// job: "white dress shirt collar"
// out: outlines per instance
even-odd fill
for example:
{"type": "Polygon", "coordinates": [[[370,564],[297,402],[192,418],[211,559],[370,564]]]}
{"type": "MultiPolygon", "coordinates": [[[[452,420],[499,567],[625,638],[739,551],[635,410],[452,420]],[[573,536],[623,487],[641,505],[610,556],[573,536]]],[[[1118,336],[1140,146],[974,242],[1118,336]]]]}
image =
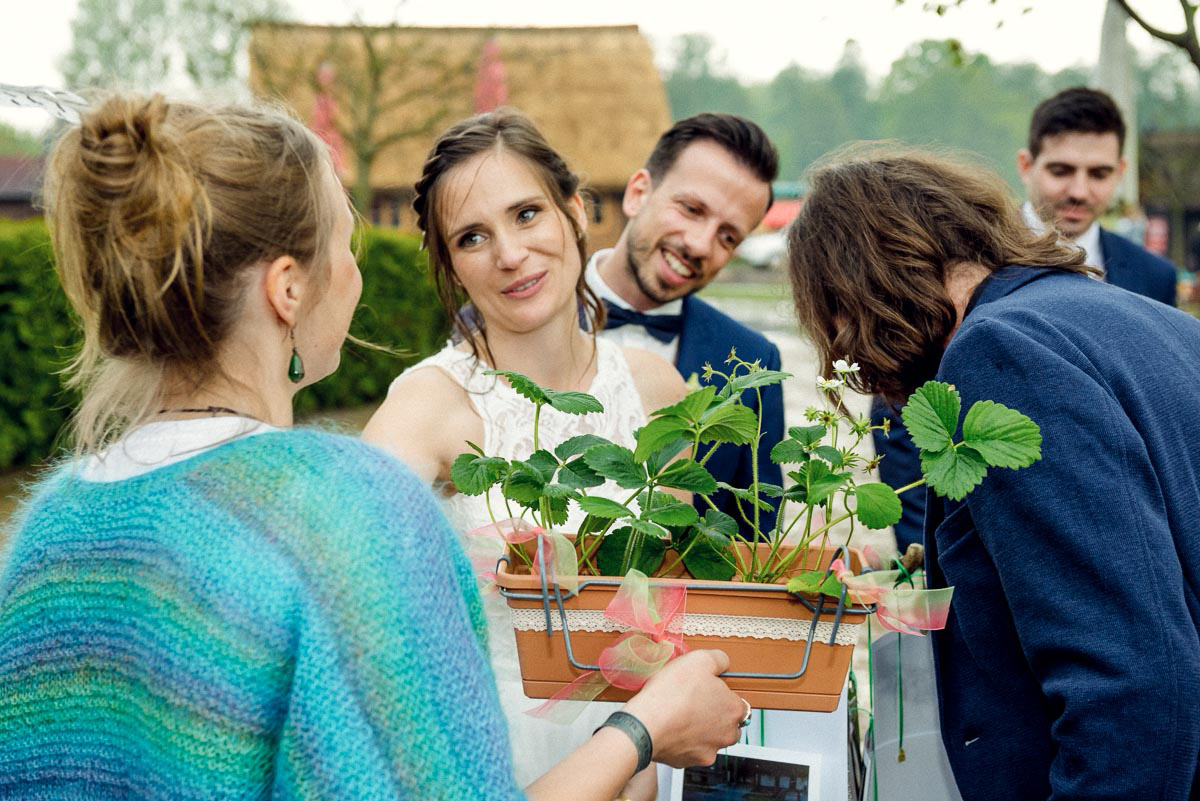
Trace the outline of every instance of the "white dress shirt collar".
{"type": "MultiPolygon", "coordinates": [[[[1103,255],[1100,242],[1100,227],[1096,221],[1091,226],[1076,238],[1072,239],[1061,237],[1061,241],[1074,246],[1084,251],[1086,264],[1104,270],[1103,255]]],[[[1036,231],[1043,232],[1048,229],[1046,223],[1038,216],[1031,203],[1027,201],[1022,208],[1023,215],[1029,227],[1036,231]]]]}
{"type": "MultiPolygon", "coordinates": [[[[678,351],[679,337],[663,343],[646,332],[644,328],[634,325],[626,325],[619,328],[603,331],[602,335],[624,347],[634,347],[657,354],[674,364],[678,351]]],[[[634,308],[616,293],[605,281],[598,270],[600,261],[609,257],[613,253],[613,249],[603,249],[594,253],[586,266],[585,275],[585,282],[601,300],[628,309],[634,308]]],[[[671,314],[681,314],[683,306],[683,299],[675,299],[657,307],[644,311],[648,315],[671,314]]]]}

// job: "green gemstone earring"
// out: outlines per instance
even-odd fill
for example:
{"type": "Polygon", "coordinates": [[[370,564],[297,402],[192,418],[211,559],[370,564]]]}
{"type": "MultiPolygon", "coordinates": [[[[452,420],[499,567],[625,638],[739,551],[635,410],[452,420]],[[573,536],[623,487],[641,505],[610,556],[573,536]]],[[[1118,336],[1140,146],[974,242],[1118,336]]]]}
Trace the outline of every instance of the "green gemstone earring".
{"type": "Polygon", "coordinates": [[[290,333],[292,345],[292,351],[287,376],[292,383],[298,383],[302,381],[305,375],[305,371],[302,359],[296,348],[295,343],[294,328],[291,328],[290,333]]]}

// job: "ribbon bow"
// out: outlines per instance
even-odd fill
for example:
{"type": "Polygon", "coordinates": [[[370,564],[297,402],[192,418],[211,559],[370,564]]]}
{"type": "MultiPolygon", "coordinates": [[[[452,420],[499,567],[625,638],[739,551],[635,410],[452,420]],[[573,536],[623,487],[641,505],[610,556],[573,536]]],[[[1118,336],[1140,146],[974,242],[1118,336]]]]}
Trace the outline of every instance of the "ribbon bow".
{"type": "MultiPolygon", "coordinates": [[[[483,526],[467,532],[466,550],[480,583],[481,594],[495,593],[496,564],[508,545],[517,545],[541,537],[546,571],[547,580],[557,584],[569,592],[574,592],[578,586],[578,568],[574,546],[563,534],[532,525],[523,519],[511,518],[483,526]]],[[[536,559],[530,568],[535,576],[540,569],[536,559]]]]}
{"type": "Polygon", "coordinates": [[[680,586],[652,585],[644,573],[634,569],[627,574],[613,599],[605,609],[605,616],[628,629],[600,653],[598,660],[599,671],[591,671],[580,676],[538,707],[526,713],[533,716],[567,724],[582,711],[582,705],[559,705],[562,700],[590,701],[610,686],[636,691],[670,660],[688,651],[682,635],[686,601],[686,587],[680,586]]]}
{"type": "Polygon", "coordinates": [[[655,315],[647,314],[623,307],[606,300],[607,314],[605,329],[612,329],[628,325],[635,325],[643,327],[650,336],[663,343],[668,343],[680,334],[683,326],[683,314],[659,314],[655,315]]]}
{"type": "MultiPolygon", "coordinates": [[[[954,587],[927,590],[923,572],[910,573],[905,569],[878,569],[859,575],[854,575],[840,558],[830,565],[831,571],[849,590],[855,592],[864,603],[876,603],[876,617],[887,630],[924,636],[924,631],[945,629],[954,587]]],[[[883,560],[870,549],[864,549],[864,556],[878,568],[885,566],[883,560]]]]}

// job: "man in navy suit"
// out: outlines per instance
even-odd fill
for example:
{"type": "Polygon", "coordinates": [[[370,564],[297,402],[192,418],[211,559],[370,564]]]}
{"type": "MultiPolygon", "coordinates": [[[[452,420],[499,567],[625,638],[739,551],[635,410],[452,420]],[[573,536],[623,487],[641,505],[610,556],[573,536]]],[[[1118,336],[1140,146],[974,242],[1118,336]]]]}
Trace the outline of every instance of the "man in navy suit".
{"type": "MultiPolygon", "coordinates": [[[[1086,263],[1101,270],[1104,281],[1171,306],[1176,304],[1177,275],[1174,265],[1140,246],[1099,226],[1098,217],[1109,208],[1128,161],[1122,156],[1125,134],[1125,124],[1116,103],[1104,92],[1076,86],[1062,91],[1039,104],[1032,115],[1027,148],[1018,152],[1017,166],[1029,198],[1023,209],[1027,224],[1039,231],[1051,228],[1086,253],[1086,263]]],[[[917,453],[896,410],[876,399],[871,415],[876,426],[889,419],[892,430],[887,437],[875,431],[876,453],[882,456],[880,471],[882,480],[897,489],[921,477],[917,453]]],[[[921,542],[924,502],[915,492],[903,495],[904,517],[894,528],[901,551],[908,542],[921,542]]]]}
{"type": "Polygon", "coordinates": [[[1176,303],[1177,269],[1168,261],[1099,226],[1097,218],[1109,208],[1128,161],[1122,156],[1126,127],[1117,105],[1105,92],[1077,86],[1062,91],[1038,104],[1032,116],[1027,147],[1018,152],[1017,167],[1029,199],[1024,208],[1027,221],[1037,229],[1052,228],[1086,252],[1086,263],[1102,270],[1105,281],[1172,306],[1176,303]]]}
{"type": "MultiPolygon", "coordinates": [[[[932,633],[943,740],[963,801],[1114,801],[1137,798],[1176,801],[1200,797],[1200,454],[1194,445],[1200,408],[1200,321],[1176,309],[1093,279],[1081,253],[1027,227],[1002,181],[977,166],[894,148],[846,158],[811,175],[805,206],[789,232],[789,257],[798,317],[811,335],[827,372],[833,359],[851,357],[861,365],[852,388],[903,399],[932,377],[955,386],[963,402],[939,410],[945,426],[959,429],[977,401],[994,401],[1024,413],[1041,427],[1040,459],[1022,469],[983,468],[967,448],[957,469],[982,476],[976,489],[959,501],[928,493],[924,536],[928,587],[955,587],[946,628],[932,633]]],[[[973,435],[980,449],[996,446],[978,429],[973,435]]]]}
{"type": "MultiPolygon", "coordinates": [[[[729,260],[739,244],[759,224],[772,202],[771,184],[778,172],[777,152],[763,131],[751,121],[729,114],[701,114],[678,122],[661,137],[644,166],[629,179],[621,206],[629,221],[613,249],[595,252],[587,267],[587,283],[609,307],[609,323],[604,335],[626,345],[650,350],[673,362],[685,379],[703,375],[705,363],[722,372],[731,369],[725,362],[734,347],[739,358],[777,371],[780,367],[780,351],[761,334],[741,324],[693,295],[712,281],[729,260]]],[[[783,437],[783,403],[780,385],[763,388],[760,406],[753,390],[743,394],[744,403],[762,414],[762,436],[757,459],[759,481],[781,484],[781,470],[768,459],[771,448],[783,437]]],[[[751,446],[720,445],[705,465],[717,480],[743,489],[754,480],[755,457],[751,446]]],[[[724,490],[713,496],[718,508],[737,519],[748,536],[755,511],[724,490]]],[[[759,510],[759,528],[767,533],[774,527],[775,511],[759,510]]],[[[698,499],[697,508],[703,514],[709,507],[698,499]]]]}

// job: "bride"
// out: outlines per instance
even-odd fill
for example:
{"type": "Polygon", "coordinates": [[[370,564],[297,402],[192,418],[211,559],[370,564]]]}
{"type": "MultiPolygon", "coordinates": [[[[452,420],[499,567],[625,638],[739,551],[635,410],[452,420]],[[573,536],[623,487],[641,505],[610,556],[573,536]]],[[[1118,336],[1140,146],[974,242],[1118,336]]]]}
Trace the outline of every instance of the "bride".
{"type": "MultiPolygon", "coordinates": [[[[573,417],[544,407],[539,421],[542,441],[555,443],[590,432],[632,448],[634,431],[647,422],[647,413],[680,400],[687,389],[671,364],[648,352],[623,348],[593,336],[603,322],[603,309],[583,281],[586,216],[577,178],[526,117],[509,109],[465,119],[447,130],[433,146],[417,185],[414,204],[442,301],[461,340],[405,371],[392,385],[389,396],[364,429],[363,437],[404,459],[417,474],[449,494],[448,514],[461,532],[491,523],[485,497],[454,494],[449,469],[468,441],[480,445],[487,454],[511,459],[528,457],[533,451],[533,405],[496,377],[483,374],[489,369],[519,372],[547,388],[589,392],[602,402],[604,413],[573,417]]],[[[492,662],[510,731],[518,780],[529,782],[588,737],[610,711],[597,704],[568,728],[523,714],[538,704],[523,695],[511,624],[501,598],[487,601],[492,662]]],[[[626,791],[653,799],[653,775],[645,770],[626,791]]]]}

